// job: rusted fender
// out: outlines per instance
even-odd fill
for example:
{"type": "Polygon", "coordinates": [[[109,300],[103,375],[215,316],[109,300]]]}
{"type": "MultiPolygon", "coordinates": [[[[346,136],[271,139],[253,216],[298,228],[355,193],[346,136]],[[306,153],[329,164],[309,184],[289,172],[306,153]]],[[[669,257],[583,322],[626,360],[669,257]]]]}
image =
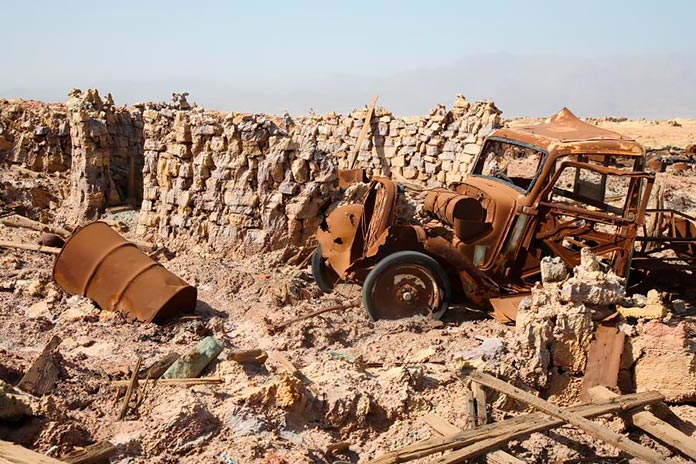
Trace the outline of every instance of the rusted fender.
{"type": "Polygon", "coordinates": [[[56,283],[69,294],[85,296],[95,301],[102,309],[122,312],[133,318],[145,322],[159,322],[180,314],[192,313],[196,307],[197,290],[142,252],[132,243],[128,241],[103,222],[94,222],[80,229],[70,237],[63,247],[54,264],[53,277],[56,283]]]}
{"type": "MultiPolygon", "coordinates": [[[[328,262],[330,266],[341,278],[345,277],[346,270],[350,267],[352,260],[352,251],[358,232],[358,228],[361,223],[363,214],[363,206],[359,204],[351,204],[338,207],[332,212],[328,216],[317,231],[316,236],[317,240],[321,246],[322,255],[328,262]]],[[[362,254],[362,244],[359,244],[358,254],[362,254]]],[[[358,240],[363,238],[359,235],[358,240]]]]}

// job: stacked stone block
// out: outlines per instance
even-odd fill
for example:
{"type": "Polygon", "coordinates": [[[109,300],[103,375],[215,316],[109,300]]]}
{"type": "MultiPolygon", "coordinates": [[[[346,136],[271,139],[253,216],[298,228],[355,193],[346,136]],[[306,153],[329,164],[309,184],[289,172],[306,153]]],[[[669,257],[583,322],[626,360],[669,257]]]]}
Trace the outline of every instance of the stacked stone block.
{"type": "MultiPolygon", "coordinates": [[[[143,234],[153,234],[173,246],[182,246],[192,239],[223,250],[243,243],[248,250],[274,249],[290,245],[301,246],[314,234],[329,206],[339,195],[336,184],[337,170],[346,167],[365,119],[367,109],[356,111],[345,117],[334,113],[297,118],[293,122],[267,116],[207,111],[197,108],[182,110],[177,106],[148,105],[143,114],[145,143],[144,194],[139,230],[143,234]]],[[[355,167],[364,167],[373,175],[384,175],[430,187],[441,187],[461,181],[466,174],[486,135],[500,124],[500,111],[490,102],[469,103],[459,95],[452,110],[439,105],[425,117],[397,118],[383,108],[376,109],[368,136],[359,148],[355,167]]]]}

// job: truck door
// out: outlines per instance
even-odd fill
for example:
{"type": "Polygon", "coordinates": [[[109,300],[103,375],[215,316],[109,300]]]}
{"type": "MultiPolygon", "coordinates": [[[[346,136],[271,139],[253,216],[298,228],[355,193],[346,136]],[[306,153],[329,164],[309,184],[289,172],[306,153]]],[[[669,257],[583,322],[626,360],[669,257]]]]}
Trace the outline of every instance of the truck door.
{"type": "MultiPolygon", "coordinates": [[[[575,162],[570,160],[560,162],[552,179],[542,192],[538,201],[539,221],[534,235],[535,245],[543,250],[542,254],[561,257],[567,266],[571,268],[580,264],[580,249],[587,247],[600,258],[602,262],[621,276],[627,275],[638,226],[641,222],[645,206],[641,199],[642,179],[652,179],[651,174],[608,166],[610,157],[597,164],[597,155],[591,157],[580,155],[575,162]]],[[[653,182],[646,182],[645,199],[653,182]]]]}

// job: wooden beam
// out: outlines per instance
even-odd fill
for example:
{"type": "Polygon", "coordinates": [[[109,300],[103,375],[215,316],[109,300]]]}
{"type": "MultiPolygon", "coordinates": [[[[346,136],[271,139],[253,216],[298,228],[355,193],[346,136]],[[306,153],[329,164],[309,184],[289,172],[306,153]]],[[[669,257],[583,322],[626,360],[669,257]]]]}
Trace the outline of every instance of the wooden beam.
{"type": "MultiPolygon", "coordinates": [[[[186,386],[210,384],[223,384],[225,379],[218,377],[213,377],[209,378],[191,378],[167,379],[149,380],[155,386],[186,386]]],[[[109,385],[120,388],[129,386],[132,380],[118,380],[116,381],[111,381],[109,385]]]]}
{"type": "MultiPolygon", "coordinates": [[[[490,439],[489,448],[499,447],[511,440],[537,432],[541,432],[564,424],[564,421],[540,412],[534,412],[469,430],[439,438],[433,438],[417,442],[386,453],[372,460],[370,464],[389,464],[406,462],[441,452],[458,449],[483,440],[490,439]]],[[[642,392],[634,394],[625,395],[600,404],[582,404],[569,407],[567,410],[585,417],[594,417],[617,411],[632,409],[664,400],[664,396],[657,392],[642,392]]]]}
{"type": "Polygon", "coordinates": [[[359,298],[357,298],[344,303],[327,307],[293,318],[269,327],[271,334],[276,333],[297,322],[315,317],[322,314],[329,312],[352,308],[361,305],[363,301],[359,298]]]}
{"type": "Polygon", "coordinates": [[[55,357],[55,352],[58,346],[62,341],[59,336],[54,335],[46,345],[40,354],[20,381],[16,387],[35,396],[41,396],[52,391],[59,377],[60,369],[56,364],[55,357]]]}
{"type": "Polygon", "coordinates": [[[375,96],[370,105],[365,116],[365,120],[355,144],[354,150],[348,163],[347,169],[353,169],[353,167],[360,151],[363,142],[367,134],[371,127],[371,121],[375,106],[379,96],[375,96]]]}
{"type": "Polygon", "coordinates": [[[52,247],[32,244],[27,243],[4,241],[0,241],[0,247],[4,248],[27,249],[25,250],[37,251],[56,255],[60,253],[61,248],[52,247]]]}
{"type": "Polygon", "coordinates": [[[180,356],[180,354],[175,352],[171,352],[166,355],[160,359],[156,361],[150,366],[139,371],[138,376],[139,379],[144,379],[148,378],[152,380],[157,379],[177,360],[180,356]]]}
{"type": "MultiPolygon", "coordinates": [[[[660,441],[670,446],[696,461],[696,438],[689,436],[662,420],[650,412],[645,410],[630,410],[623,414],[626,417],[637,427],[649,434],[660,441]]],[[[605,387],[599,386],[590,389],[589,392],[593,400],[599,402],[618,397],[618,395],[605,387]]]]}
{"type": "Polygon", "coordinates": [[[136,386],[138,382],[138,375],[141,365],[142,361],[142,357],[139,356],[135,366],[133,370],[123,402],[118,416],[118,420],[122,420],[125,416],[129,408],[129,404],[133,393],[136,386]]]}
{"type": "Polygon", "coordinates": [[[102,441],[88,446],[82,449],[74,451],[60,458],[65,462],[72,464],[98,464],[108,460],[111,457],[116,454],[117,449],[110,441],[102,441]]]}
{"type": "Polygon", "coordinates": [[[626,437],[594,422],[580,415],[561,408],[542,399],[488,374],[478,371],[473,371],[470,375],[471,379],[525,403],[545,413],[558,418],[585,431],[592,436],[628,453],[633,456],[654,464],[660,464],[664,462],[675,462],[664,458],[655,451],[630,440],[626,437]]]}
{"type": "Polygon", "coordinates": [[[68,238],[71,234],[71,232],[64,228],[58,226],[47,224],[32,220],[23,216],[16,214],[12,216],[1,220],[2,224],[9,227],[13,227],[26,228],[37,231],[54,233],[62,238],[68,238]]]}
{"type": "MultiPolygon", "coordinates": [[[[424,418],[425,422],[438,433],[445,436],[461,432],[462,430],[450,423],[440,416],[433,413],[429,413],[424,418]]],[[[488,453],[484,456],[484,460],[488,463],[495,464],[524,464],[524,461],[520,460],[512,455],[502,450],[495,450],[488,453]]]]}
{"type": "Polygon", "coordinates": [[[471,387],[475,402],[476,416],[476,424],[479,426],[485,425],[487,422],[487,412],[486,395],[484,390],[477,382],[472,382],[471,387]]]}
{"type": "Polygon", "coordinates": [[[64,462],[28,449],[17,444],[1,440],[0,441],[0,464],[25,464],[29,463],[36,464],[64,464],[64,462]]]}
{"type": "Polygon", "coordinates": [[[234,361],[241,364],[254,364],[263,365],[268,358],[268,354],[264,350],[258,349],[252,349],[248,350],[231,350],[227,355],[227,359],[234,361]]]}

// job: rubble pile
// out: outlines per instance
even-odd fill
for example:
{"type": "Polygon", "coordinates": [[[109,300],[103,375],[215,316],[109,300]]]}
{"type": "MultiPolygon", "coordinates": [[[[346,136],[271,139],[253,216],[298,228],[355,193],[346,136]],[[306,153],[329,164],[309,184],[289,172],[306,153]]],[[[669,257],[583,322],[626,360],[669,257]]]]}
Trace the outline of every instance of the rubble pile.
{"type": "Polygon", "coordinates": [[[622,301],[625,296],[623,280],[611,272],[602,272],[597,258],[585,247],[582,251],[582,263],[574,269],[572,277],[566,276],[565,267],[559,258],[546,258],[542,266],[543,284],[534,288],[530,297],[522,302],[518,310],[516,324],[518,332],[518,359],[526,360],[519,376],[531,386],[540,390],[558,391],[567,388],[568,383],[573,381],[577,383],[584,372],[595,328],[594,322],[608,315],[608,308],[622,301]],[[561,383],[564,388],[557,388],[552,382],[561,383]]]}

